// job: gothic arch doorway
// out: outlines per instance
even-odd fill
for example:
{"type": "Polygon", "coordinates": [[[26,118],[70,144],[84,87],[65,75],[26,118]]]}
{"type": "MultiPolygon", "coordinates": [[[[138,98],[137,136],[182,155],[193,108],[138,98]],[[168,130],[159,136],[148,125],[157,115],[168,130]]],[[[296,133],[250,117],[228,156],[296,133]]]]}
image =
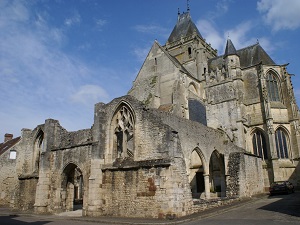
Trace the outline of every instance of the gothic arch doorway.
{"type": "Polygon", "coordinates": [[[204,197],[205,189],[205,183],[204,178],[205,170],[204,160],[200,150],[198,149],[196,149],[192,151],[190,161],[190,168],[189,179],[192,195],[193,198],[197,198],[204,197]]]}
{"type": "Polygon", "coordinates": [[[82,209],[83,204],[84,188],[83,179],[83,175],[81,170],[78,166],[73,163],[69,163],[65,168],[62,174],[62,190],[61,194],[62,202],[62,208],[66,211],[71,211],[79,209],[82,209]]]}
{"type": "Polygon", "coordinates": [[[225,197],[226,195],[225,173],[225,171],[224,156],[220,154],[216,149],[211,155],[209,164],[210,184],[211,197],[225,197]]]}

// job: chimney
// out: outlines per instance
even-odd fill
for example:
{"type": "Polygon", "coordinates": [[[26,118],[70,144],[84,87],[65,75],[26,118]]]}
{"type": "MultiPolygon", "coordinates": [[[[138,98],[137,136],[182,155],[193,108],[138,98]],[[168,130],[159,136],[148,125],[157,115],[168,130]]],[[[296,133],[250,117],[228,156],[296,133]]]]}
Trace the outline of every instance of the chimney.
{"type": "Polygon", "coordinates": [[[5,142],[9,141],[13,139],[13,134],[8,134],[7,132],[4,136],[4,142],[5,142]]]}

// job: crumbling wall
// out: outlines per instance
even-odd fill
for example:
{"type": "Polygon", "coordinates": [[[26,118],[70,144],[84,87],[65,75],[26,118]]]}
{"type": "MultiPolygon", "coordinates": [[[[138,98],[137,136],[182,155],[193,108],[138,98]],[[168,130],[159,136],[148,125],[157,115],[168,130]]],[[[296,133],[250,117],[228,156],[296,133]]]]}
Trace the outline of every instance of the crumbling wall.
{"type": "Polygon", "coordinates": [[[98,109],[96,113],[95,123],[93,128],[100,141],[95,145],[94,152],[99,151],[101,154],[93,154],[102,156],[101,151],[103,154],[104,164],[101,165],[102,177],[102,182],[100,185],[101,201],[96,212],[97,206],[91,204],[91,210],[87,214],[92,216],[103,215],[107,215],[131,217],[151,217],[155,218],[178,217],[189,214],[192,203],[191,191],[185,169],[186,167],[179,139],[176,131],[169,126],[162,122],[159,116],[155,115],[142,104],[131,96],[124,96],[98,109]],[[135,120],[134,143],[134,156],[131,158],[116,158],[116,155],[112,153],[112,147],[111,143],[114,132],[106,132],[112,129],[111,124],[111,120],[120,103],[126,105],[133,110],[135,120]],[[98,125],[98,121],[106,121],[98,125]]]}
{"type": "Polygon", "coordinates": [[[180,217],[190,213],[192,204],[189,186],[185,181],[184,175],[182,172],[182,168],[178,167],[173,161],[172,165],[168,162],[164,160],[158,161],[141,161],[137,167],[115,168],[108,168],[103,171],[103,175],[102,188],[104,189],[103,196],[103,207],[101,208],[103,215],[107,215],[131,217],[173,218],[180,217]]]}
{"type": "Polygon", "coordinates": [[[9,159],[10,150],[9,152],[9,150],[0,155],[0,202],[0,206],[9,206],[11,203],[12,198],[18,182],[18,178],[16,172],[16,159],[9,159]]]}
{"type": "Polygon", "coordinates": [[[229,157],[228,164],[228,168],[227,189],[227,197],[243,197],[250,196],[264,192],[264,180],[262,168],[262,163],[261,159],[256,156],[248,154],[235,152],[237,153],[231,153],[229,157]]]}
{"type": "Polygon", "coordinates": [[[36,177],[26,177],[22,178],[19,181],[18,187],[15,193],[14,200],[14,208],[15,208],[26,211],[29,210],[33,210],[35,202],[36,188],[38,180],[36,177]]]}

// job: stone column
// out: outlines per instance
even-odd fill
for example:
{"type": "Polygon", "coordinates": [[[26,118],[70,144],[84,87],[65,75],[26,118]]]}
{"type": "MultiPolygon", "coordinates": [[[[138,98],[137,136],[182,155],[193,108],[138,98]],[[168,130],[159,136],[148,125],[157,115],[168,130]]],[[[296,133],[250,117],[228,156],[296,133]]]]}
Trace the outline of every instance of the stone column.
{"type": "Polygon", "coordinates": [[[223,176],[221,176],[221,197],[226,197],[226,184],[225,175],[223,176]]]}
{"type": "Polygon", "coordinates": [[[210,199],[210,187],[209,178],[209,174],[204,174],[203,177],[204,175],[205,190],[205,195],[206,199],[210,199]]]}

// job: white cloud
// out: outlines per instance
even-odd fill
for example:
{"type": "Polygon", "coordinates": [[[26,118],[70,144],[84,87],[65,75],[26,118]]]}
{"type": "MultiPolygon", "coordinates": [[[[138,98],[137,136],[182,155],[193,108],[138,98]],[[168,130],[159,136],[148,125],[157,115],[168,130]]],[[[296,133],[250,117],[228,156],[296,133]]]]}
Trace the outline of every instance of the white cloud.
{"type": "Polygon", "coordinates": [[[230,0],[223,0],[219,1],[216,5],[216,8],[218,13],[225,13],[227,12],[229,8],[229,3],[232,1],[230,0]]]}
{"type": "Polygon", "coordinates": [[[95,85],[82,85],[77,92],[71,96],[71,100],[76,103],[78,103],[86,105],[92,105],[96,103],[97,102],[107,102],[108,98],[109,100],[109,96],[108,94],[102,87],[95,85]]]}
{"type": "Polygon", "coordinates": [[[263,16],[265,23],[271,26],[274,31],[277,31],[283,29],[289,29],[293,30],[299,28],[300,26],[300,1],[298,0],[260,0],[257,4],[257,9],[263,16]]]}
{"type": "Polygon", "coordinates": [[[159,36],[164,38],[168,38],[169,34],[169,29],[167,29],[163,27],[156,25],[137,25],[133,27],[133,29],[141,33],[149,34],[154,35],[159,35],[159,36]]]}
{"type": "Polygon", "coordinates": [[[81,21],[81,17],[77,11],[74,11],[72,16],[70,17],[65,19],[64,24],[67,26],[71,26],[77,24],[79,24],[81,21]]]}
{"type": "Polygon", "coordinates": [[[249,37],[248,34],[251,30],[253,27],[253,25],[251,21],[247,21],[239,24],[235,27],[226,31],[225,30],[224,37],[226,37],[225,35],[227,34],[237,49],[251,45],[255,43],[257,39],[258,38],[249,37]]]}
{"type": "Polygon", "coordinates": [[[96,25],[99,27],[103,27],[107,22],[107,21],[102,19],[98,19],[96,22],[96,25]]]}
{"type": "Polygon", "coordinates": [[[22,4],[18,4],[20,3],[17,1],[3,0],[1,1],[0,2],[1,13],[0,16],[0,27],[2,27],[6,25],[6,21],[19,22],[25,21],[29,19],[29,14],[26,7],[22,4]]]}
{"type": "Polygon", "coordinates": [[[218,51],[221,49],[224,44],[225,40],[223,36],[224,35],[221,35],[219,31],[214,27],[212,23],[207,20],[201,20],[197,21],[196,25],[201,32],[202,36],[207,40],[205,41],[209,43],[213,46],[211,47],[218,49],[218,51]]]}
{"type": "Polygon", "coordinates": [[[251,31],[255,25],[253,22],[249,21],[242,22],[238,24],[234,27],[230,29],[223,31],[218,31],[216,27],[214,27],[213,23],[206,20],[199,20],[196,24],[198,28],[201,32],[206,41],[212,45],[212,47],[217,49],[219,54],[220,55],[224,53],[227,38],[229,37],[232,41],[234,45],[237,50],[254,44],[258,41],[267,52],[271,52],[274,48],[274,45],[271,44],[268,38],[264,37],[255,37],[251,36],[251,31]]]}
{"type": "Polygon", "coordinates": [[[208,14],[207,18],[212,21],[213,20],[219,17],[220,17],[228,12],[230,3],[233,1],[231,0],[221,0],[216,3],[215,8],[213,11],[210,11],[206,14],[208,14]]]}
{"type": "Polygon", "coordinates": [[[147,56],[150,50],[151,46],[147,46],[143,48],[141,47],[135,47],[133,51],[133,53],[140,62],[143,62],[147,56]]]}
{"type": "MultiPolygon", "coordinates": [[[[90,65],[83,61],[62,51],[61,47],[68,41],[64,34],[64,30],[51,26],[47,21],[47,16],[31,11],[30,5],[23,1],[10,1],[0,0],[0,6],[1,10],[0,17],[0,47],[1,51],[0,56],[0,88],[1,92],[0,99],[1,110],[0,115],[0,142],[5,132],[10,132],[19,135],[22,128],[33,128],[39,124],[44,123],[45,119],[50,118],[58,119],[63,125],[67,124],[71,130],[86,128],[87,124],[92,124],[93,110],[94,104],[98,101],[108,101],[110,97],[102,87],[94,85],[88,85],[98,79],[102,79],[102,73],[106,69],[101,65],[97,65],[97,68],[90,65]],[[85,107],[81,106],[85,103],[85,107]]],[[[80,22],[78,18],[73,17],[74,20],[66,21],[69,25],[74,24],[75,21],[80,22]]],[[[113,70],[108,76],[114,73],[113,70]]]]}

